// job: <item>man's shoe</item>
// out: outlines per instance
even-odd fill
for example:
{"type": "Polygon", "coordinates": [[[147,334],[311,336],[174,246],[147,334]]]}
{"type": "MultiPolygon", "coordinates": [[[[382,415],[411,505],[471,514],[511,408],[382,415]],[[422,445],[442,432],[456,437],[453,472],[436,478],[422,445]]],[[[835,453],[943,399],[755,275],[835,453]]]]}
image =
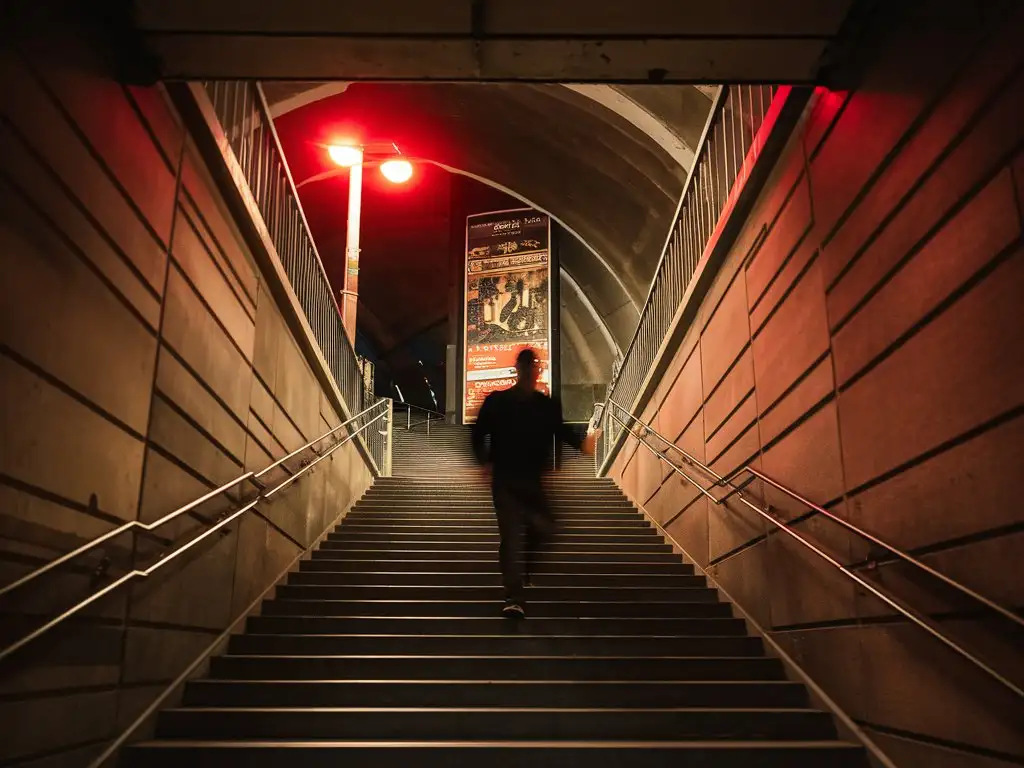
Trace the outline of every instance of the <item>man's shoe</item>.
{"type": "Polygon", "coordinates": [[[521,619],[525,618],[525,612],[522,606],[519,602],[512,600],[507,600],[502,610],[503,616],[510,619],[521,619]]]}

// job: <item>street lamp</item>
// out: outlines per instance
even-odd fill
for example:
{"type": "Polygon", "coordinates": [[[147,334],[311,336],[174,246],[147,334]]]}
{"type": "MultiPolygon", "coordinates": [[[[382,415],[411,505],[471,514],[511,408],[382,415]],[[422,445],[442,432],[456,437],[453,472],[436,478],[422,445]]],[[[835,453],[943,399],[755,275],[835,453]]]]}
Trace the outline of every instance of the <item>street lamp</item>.
{"type": "MultiPolygon", "coordinates": [[[[358,290],[358,278],[362,180],[362,169],[366,162],[367,148],[348,144],[336,144],[328,146],[328,155],[335,164],[349,170],[348,216],[346,234],[346,266],[341,294],[341,310],[344,328],[354,348],[355,343],[358,290]]],[[[406,160],[393,157],[398,148],[389,143],[387,153],[377,153],[382,175],[391,183],[403,183],[409,180],[413,173],[412,165],[406,160]]]]}
{"type": "Polygon", "coordinates": [[[411,178],[413,171],[411,163],[409,161],[401,159],[392,159],[381,163],[380,168],[382,175],[389,181],[397,184],[406,182],[411,178]]]}

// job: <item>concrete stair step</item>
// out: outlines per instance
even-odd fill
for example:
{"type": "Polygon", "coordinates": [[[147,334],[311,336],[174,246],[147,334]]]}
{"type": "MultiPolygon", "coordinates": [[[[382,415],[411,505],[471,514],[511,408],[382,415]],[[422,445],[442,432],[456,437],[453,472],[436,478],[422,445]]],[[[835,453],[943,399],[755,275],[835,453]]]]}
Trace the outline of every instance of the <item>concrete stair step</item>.
{"type": "MultiPolygon", "coordinates": [[[[288,575],[287,584],[294,585],[389,586],[445,586],[498,589],[501,585],[501,576],[496,570],[490,573],[430,572],[383,572],[361,571],[356,572],[296,571],[288,575]]],[[[707,586],[705,577],[692,574],[606,574],[534,573],[533,582],[536,587],[580,587],[597,589],[611,587],[644,588],[703,588],[707,586]]]]}
{"type": "Polygon", "coordinates": [[[456,765],[486,765],[491,768],[565,768],[576,765],[591,768],[662,768],[668,765],[684,765],[688,768],[841,768],[863,768],[861,749],[836,741],[730,741],[652,742],[637,741],[485,742],[323,741],[218,741],[172,740],[146,742],[126,749],[125,768],[161,768],[165,766],[199,768],[220,768],[235,765],[251,768],[278,768],[300,764],[304,768],[350,768],[415,765],[419,768],[450,768],[456,765]]]}
{"type": "MultiPolygon", "coordinates": [[[[263,616],[339,616],[440,617],[474,617],[487,618],[495,615],[500,604],[494,600],[455,600],[449,599],[427,600],[303,600],[278,598],[263,603],[263,616]]],[[[543,601],[531,594],[528,599],[529,618],[707,618],[728,617],[732,615],[730,604],[708,600],[684,602],[674,600],[657,602],[636,600],[615,602],[605,601],[584,602],[574,601],[543,601]]]]}
{"type": "Polygon", "coordinates": [[[433,657],[429,665],[418,655],[402,656],[323,656],[267,655],[253,656],[222,655],[211,659],[210,678],[215,679],[238,680],[434,680],[442,669],[446,678],[462,680],[556,680],[575,681],[618,680],[676,682],[692,680],[784,680],[782,665],[776,659],[764,657],[684,657],[474,656],[433,657]]]}
{"type": "MultiPolygon", "coordinates": [[[[340,530],[329,534],[325,542],[381,541],[408,542],[487,542],[496,543],[500,540],[496,527],[492,530],[471,528],[432,530],[426,527],[412,528],[366,528],[354,525],[346,525],[340,530]]],[[[598,544],[655,544],[665,547],[664,540],[652,529],[631,531],[597,532],[593,529],[577,529],[570,531],[559,527],[551,539],[555,543],[598,544]]]]}
{"type": "Polygon", "coordinates": [[[836,738],[835,726],[825,714],[809,709],[703,709],[696,708],[636,709],[605,709],[407,708],[339,708],[321,709],[240,707],[236,708],[192,708],[170,710],[160,714],[156,731],[158,739],[323,739],[422,740],[437,741],[466,739],[505,740],[587,739],[665,741],[691,738],[712,739],[781,740],[799,739],[822,740],[836,738]]]}
{"type": "Polygon", "coordinates": [[[706,707],[742,709],[753,707],[807,707],[807,693],[801,685],[784,680],[748,681],[461,681],[333,681],[327,680],[285,681],[197,680],[186,684],[183,706],[394,707],[525,707],[558,708],[706,707]]]}
{"type": "MultiPolygon", "coordinates": [[[[391,542],[376,548],[368,544],[337,549],[325,546],[314,552],[312,556],[313,560],[348,560],[352,558],[360,560],[393,561],[411,560],[466,561],[486,560],[497,557],[497,545],[492,546],[484,545],[475,550],[442,549],[438,548],[398,549],[391,542]]],[[[531,554],[531,560],[539,565],[551,562],[566,562],[578,564],[609,563],[639,563],[643,565],[675,565],[680,557],[670,552],[648,552],[640,545],[632,546],[615,551],[597,551],[596,546],[587,545],[584,549],[578,550],[567,546],[543,549],[531,554]]]]}
{"type": "MultiPolygon", "coordinates": [[[[311,559],[302,561],[299,566],[301,571],[326,571],[340,573],[357,573],[363,571],[389,572],[482,573],[498,573],[497,552],[491,557],[477,559],[463,558],[457,559],[399,558],[378,558],[375,553],[358,553],[350,552],[334,557],[321,557],[318,550],[311,559]]],[[[664,574],[693,575],[693,566],[680,562],[678,556],[673,559],[667,557],[659,561],[643,560],[637,559],[621,560],[600,559],[596,561],[589,561],[578,558],[571,560],[565,559],[539,558],[531,565],[531,573],[538,578],[551,574],[659,575],[664,574]]],[[[477,553],[461,553],[467,555],[477,553]]]]}
{"type": "MultiPolygon", "coordinates": [[[[386,529],[401,532],[412,532],[420,530],[436,535],[448,530],[460,530],[466,534],[489,534],[498,530],[498,522],[493,513],[483,513],[473,516],[460,512],[448,517],[436,517],[404,515],[399,517],[382,514],[369,515],[363,512],[348,512],[343,523],[333,530],[328,536],[333,537],[346,530],[369,531],[386,529]]],[[[636,515],[630,514],[621,516],[564,516],[557,518],[558,529],[575,534],[638,534],[654,530],[650,523],[636,515]]]]}
{"type": "Polygon", "coordinates": [[[498,615],[498,605],[491,605],[492,615],[480,617],[407,617],[369,616],[342,617],[338,616],[252,616],[247,621],[247,631],[262,634],[351,634],[494,635],[611,635],[628,637],[663,634],[672,635],[734,636],[746,634],[746,625],[742,620],[733,618],[581,618],[532,616],[523,622],[512,622],[498,615]]]}
{"type": "MultiPolygon", "coordinates": [[[[361,536],[357,535],[324,541],[320,547],[323,552],[363,550],[385,550],[393,552],[430,550],[491,553],[498,551],[499,541],[497,536],[469,535],[456,541],[444,536],[426,539],[406,537],[361,536]]],[[[542,544],[540,548],[541,552],[592,553],[635,552],[644,554],[671,553],[671,545],[638,540],[610,541],[579,540],[570,536],[560,536],[542,544]]]]}
{"type": "MultiPolygon", "coordinates": [[[[428,500],[395,502],[374,500],[372,501],[359,501],[352,507],[353,511],[401,512],[406,511],[431,512],[486,512],[494,514],[495,510],[493,504],[489,500],[485,503],[473,502],[458,502],[444,501],[432,502],[428,500]]],[[[581,512],[589,514],[624,512],[639,514],[633,506],[627,503],[617,504],[579,501],[571,503],[551,503],[550,508],[555,512],[581,512]]]]}
{"type": "MultiPolygon", "coordinates": [[[[285,584],[277,587],[276,596],[281,599],[304,600],[356,600],[375,599],[406,600],[439,599],[493,601],[502,599],[503,591],[499,585],[482,587],[433,585],[413,586],[384,585],[378,586],[342,586],[285,584]]],[[[568,601],[661,602],[718,602],[717,592],[709,588],[679,588],[583,587],[579,586],[559,587],[536,586],[528,588],[530,602],[568,601]]]]}
{"type": "Polygon", "coordinates": [[[307,635],[293,634],[269,635],[241,634],[230,637],[229,652],[239,654],[310,655],[381,654],[417,654],[422,656],[475,655],[493,654],[513,656],[530,654],[559,656],[564,655],[601,656],[674,655],[703,656],[758,656],[763,654],[763,645],[759,638],[740,636],[676,636],[618,637],[614,636],[446,635],[307,635]]]}

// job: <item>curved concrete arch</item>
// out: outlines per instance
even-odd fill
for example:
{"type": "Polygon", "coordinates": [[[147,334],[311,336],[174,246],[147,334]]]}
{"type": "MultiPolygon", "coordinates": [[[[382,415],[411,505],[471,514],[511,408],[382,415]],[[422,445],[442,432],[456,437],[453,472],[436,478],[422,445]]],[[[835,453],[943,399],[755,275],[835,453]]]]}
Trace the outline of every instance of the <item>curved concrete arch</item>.
{"type": "Polygon", "coordinates": [[[604,318],[596,309],[588,296],[582,289],[580,285],[566,269],[560,267],[560,274],[564,277],[578,299],[595,321],[602,332],[602,336],[611,351],[615,354],[621,354],[622,350],[620,346],[615,340],[604,318]]]}
{"type": "MultiPolygon", "coordinates": [[[[625,120],[639,130],[660,147],[682,167],[687,170],[693,165],[694,151],[669,125],[617,88],[604,84],[561,84],[566,88],[604,107],[625,120]]],[[[272,117],[276,118],[317,101],[328,98],[344,92],[351,83],[344,81],[334,81],[312,85],[304,90],[299,89],[269,105],[272,117]]]]}
{"type": "Polygon", "coordinates": [[[303,89],[299,88],[289,95],[268,104],[270,114],[275,119],[290,112],[313,103],[336,95],[344,92],[351,83],[344,81],[332,81],[318,84],[302,84],[310,87],[303,89]]]}
{"type": "Polygon", "coordinates": [[[564,84],[565,87],[599,104],[620,116],[647,136],[659,146],[683,168],[689,170],[693,165],[695,154],[693,149],[663,121],[618,89],[610,85],[596,84],[564,84]]]}

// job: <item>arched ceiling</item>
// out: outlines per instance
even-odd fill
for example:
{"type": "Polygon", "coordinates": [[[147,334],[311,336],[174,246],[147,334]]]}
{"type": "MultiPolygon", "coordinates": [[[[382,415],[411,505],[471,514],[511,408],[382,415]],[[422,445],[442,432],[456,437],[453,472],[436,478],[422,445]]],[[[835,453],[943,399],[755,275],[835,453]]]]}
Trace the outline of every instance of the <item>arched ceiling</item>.
{"type": "MultiPolygon", "coordinates": [[[[522,84],[264,83],[264,90],[320,251],[339,259],[344,250],[346,176],[332,174],[324,146],[345,138],[363,143],[395,142],[405,155],[426,160],[410,188],[388,190],[374,171],[367,172],[362,225],[364,248],[390,254],[383,263],[402,264],[392,279],[431,284],[427,262],[439,263],[457,240],[465,219],[453,222],[439,168],[452,170],[515,195],[515,201],[497,193],[497,207],[523,207],[523,202],[548,212],[576,236],[562,242],[562,267],[577,290],[568,302],[590,343],[625,347],[631,337],[701,132],[712,102],[713,90],[688,86],[575,86],[522,84]]],[[[439,296],[436,283],[429,291],[432,301],[403,291],[403,302],[389,305],[379,287],[388,281],[380,272],[382,262],[365,259],[360,277],[368,292],[361,303],[361,322],[377,349],[387,350],[424,335],[439,342],[443,333],[430,331],[446,314],[448,295],[439,296]]],[[[609,352],[591,350],[591,358],[604,360],[609,352]]]]}
{"type": "Polygon", "coordinates": [[[280,130],[300,123],[308,139],[304,146],[289,148],[289,161],[298,180],[325,170],[322,145],[348,134],[361,141],[392,140],[407,154],[428,159],[495,183],[556,216],[612,269],[625,294],[636,306],[643,301],[688,168],[682,161],[689,160],[711,105],[707,90],[688,86],[600,86],[437,84],[354,84],[266,83],[264,89],[280,130]],[[675,142],[675,154],[664,145],[675,142]]]}

